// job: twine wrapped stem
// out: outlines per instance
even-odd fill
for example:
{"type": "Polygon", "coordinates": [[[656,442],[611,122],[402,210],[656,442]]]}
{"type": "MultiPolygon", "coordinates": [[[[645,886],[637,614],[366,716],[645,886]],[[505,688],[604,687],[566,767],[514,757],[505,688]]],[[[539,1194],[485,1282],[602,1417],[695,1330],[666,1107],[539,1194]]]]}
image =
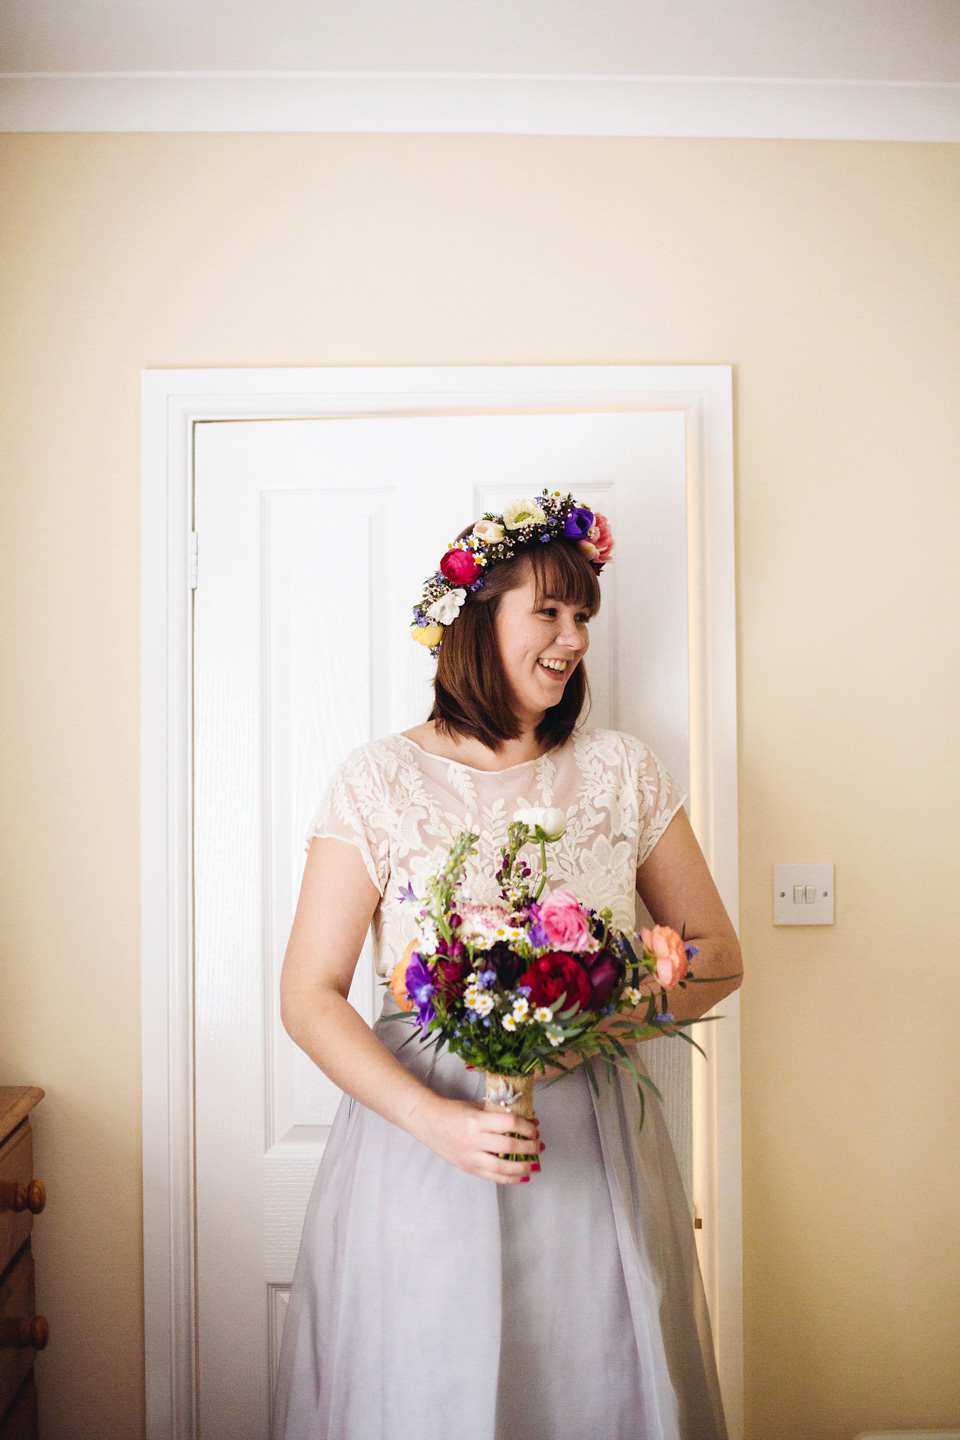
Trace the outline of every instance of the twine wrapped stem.
{"type": "MultiPolygon", "coordinates": [[[[534,1086],[536,1078],[534,1074],[517,1075],[513,1074],[500,1074],[484,1071],[485,1086],[484,1109],[489,1112],[508,1113],[527,1119],[534,1119],[534,1086]]],[[[520,1161],[530,1160],[530,1155],[502,1153],[497,1158],[520,1161]]]]}

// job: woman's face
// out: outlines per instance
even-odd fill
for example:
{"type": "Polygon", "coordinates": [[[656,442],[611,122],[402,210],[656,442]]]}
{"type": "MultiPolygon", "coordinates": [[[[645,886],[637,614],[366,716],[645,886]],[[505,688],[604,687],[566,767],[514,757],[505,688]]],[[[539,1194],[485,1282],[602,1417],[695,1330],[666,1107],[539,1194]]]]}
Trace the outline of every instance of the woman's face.
{"type": "Polygon", "coordinates": [[[539,724],[545,710],[557,704],[571,675],[586,653],[590,642],[587,630],[589,611],[546,595],[537,607],[535,576],[530,566],[523,569],[521,583],[503,594],[498,607],[494,623],[504,673],[513,693],[516,712],[521,721],[539,724]]]}

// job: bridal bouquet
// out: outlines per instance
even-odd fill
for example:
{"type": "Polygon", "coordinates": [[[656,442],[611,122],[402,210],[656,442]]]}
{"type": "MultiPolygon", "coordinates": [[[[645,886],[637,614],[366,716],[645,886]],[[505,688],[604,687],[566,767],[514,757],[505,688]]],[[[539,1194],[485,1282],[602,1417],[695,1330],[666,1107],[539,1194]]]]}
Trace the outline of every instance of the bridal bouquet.
{"type": "MultiPolygon", "coordinates": [[[[419,905],[415,937],[386,982],[401,1011],[381,1020],[405,1020],[418,1026],[421,1039],[460,1055],[466,1064],[485,1072],[486,1107],[532,1117],[534,1081],[556,1057],[572,1052],[605,1062],[608,1082],[617,1066],[628,1069],[636,1083],[644,1117],[644,1084],[662,1098],[654,1082],[639,1070],[625,1045],[662,1031],[663,1025],[689,1026],[699,1021],[675,1021],[667,1006],[667,990],[694,978],[688,962],[699,952],[671,927],[641,928],[638,936],[612,927],[610,909],[594,911],[562,888],[546,894],[546,848],[565,832],[564,812],[556,809],[519,810],[508,828],[508,842],[496,875],[500,895],[494,904],[471,901],[463,889],[463,870],[479,836],[465,830],[457,835],[444,864],[419,898],[409,884],[401,893],[404,900],[419,905]],[[540,847],[540,876],[519,853],[530,842],[540,847]]],[[[591,1065],[584,1070],[596,1093],[599,1087],[591,1065]]],[[[696,1045],[679,1027],[674,1033],[696,1045]]]]}

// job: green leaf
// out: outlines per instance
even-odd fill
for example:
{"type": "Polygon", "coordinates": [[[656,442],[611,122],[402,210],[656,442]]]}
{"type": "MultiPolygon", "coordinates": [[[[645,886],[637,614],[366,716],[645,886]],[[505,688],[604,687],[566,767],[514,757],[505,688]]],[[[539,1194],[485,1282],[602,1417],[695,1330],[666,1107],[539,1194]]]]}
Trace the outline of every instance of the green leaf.
{"type": "Polygon", "coordinates": [[[709,1058],[701,1046],[688,1035],[684,1034],[681,1030],[676,1032],[676,1037],[684,1040],[698,1050],[705,1059],[709,1058]]]}

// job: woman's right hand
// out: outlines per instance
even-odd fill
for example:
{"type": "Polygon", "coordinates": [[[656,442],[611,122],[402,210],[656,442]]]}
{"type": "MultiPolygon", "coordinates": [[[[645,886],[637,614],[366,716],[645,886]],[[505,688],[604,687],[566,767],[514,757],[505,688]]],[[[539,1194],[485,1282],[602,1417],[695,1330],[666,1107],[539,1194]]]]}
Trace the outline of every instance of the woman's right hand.
{"type": "Polygon", "coordinates": [[[539,1170],[539,1154],[543,1149],[536,1122],[505,1112],[486,1111],[481,1103],[454,1100],[431,1094],[423,1107],[413,1131],[419,1139],[443,1159],[465,1172],[499,1184],[519,1184],[529,1180],[533,1164],[539,1170]],[[515,1161],[498,1158],[504,1153],[528,1155],[529,1159],[515,1161]]]}

